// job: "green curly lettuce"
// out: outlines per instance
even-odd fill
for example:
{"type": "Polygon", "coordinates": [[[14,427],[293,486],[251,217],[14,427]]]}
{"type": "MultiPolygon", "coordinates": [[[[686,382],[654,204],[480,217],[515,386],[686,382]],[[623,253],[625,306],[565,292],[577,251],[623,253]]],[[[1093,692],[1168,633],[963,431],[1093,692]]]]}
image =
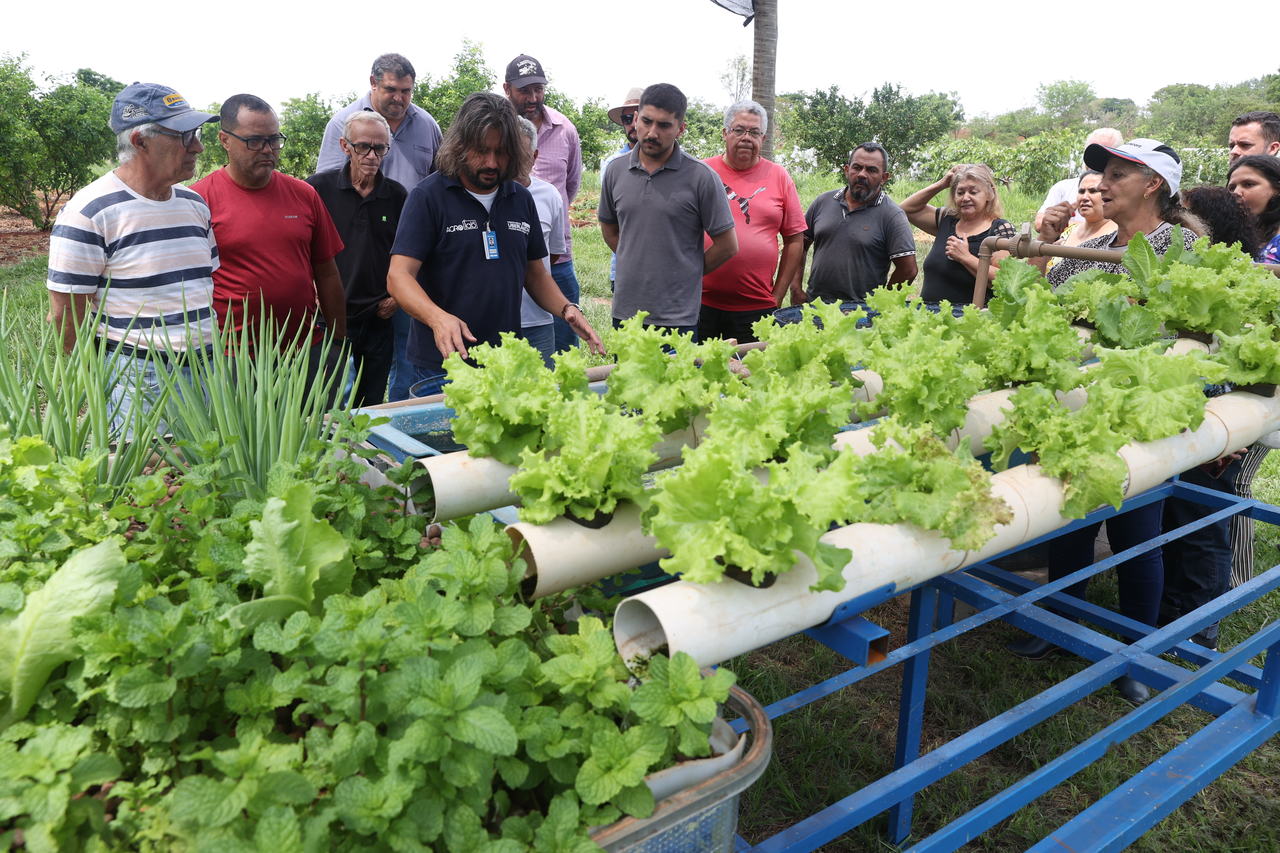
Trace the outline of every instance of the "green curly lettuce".
{"type": "Polygon", "coordinates": [[[567,512],[587,521],[614,511],[619,501],[627,500],[643,505],[645,494],[642,477],[658,458],[652,447],[662,438],[656,425],[642,418],[625,414],[594,394],[563,401],[548,413],[541,448],[526,448],[521,455],[519,469],[510,479],[510,487],[521,500],[520,518],[531,523],[545,523],[567,512]]]}

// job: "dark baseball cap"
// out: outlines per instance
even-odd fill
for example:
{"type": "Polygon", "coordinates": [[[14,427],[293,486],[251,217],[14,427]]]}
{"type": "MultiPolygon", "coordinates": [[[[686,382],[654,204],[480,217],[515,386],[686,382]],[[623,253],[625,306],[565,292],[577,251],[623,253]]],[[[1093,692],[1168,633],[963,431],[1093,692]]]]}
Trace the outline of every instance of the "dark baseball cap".
{"type": "Polygon", "coordinates": [[[518,89],[534,83],[546,84],[547,80],[543,68],[538,60],[528,55],[523,54],[516,57],[507,65],[505,75],[505,82],[518,89]]]}
{"type": "Polygon", "coordinates": [[[192,130],[206,123],[220,120],[218,116],[193,109],[187,99],[171,88],[158,84],[134,82],[117,95],[113,103],[110,124],[112,131],[116,133],[148,123],[155,123],[172,130],[183,132],[192,130]]]}

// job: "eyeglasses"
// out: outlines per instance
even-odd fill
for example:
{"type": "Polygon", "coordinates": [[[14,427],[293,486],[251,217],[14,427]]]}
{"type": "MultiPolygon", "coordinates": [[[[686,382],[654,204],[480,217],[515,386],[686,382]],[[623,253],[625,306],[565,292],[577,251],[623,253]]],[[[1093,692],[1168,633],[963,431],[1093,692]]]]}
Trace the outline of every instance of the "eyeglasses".
{"type": "Polygon", "coordinates": [[[625,112],[620,114],[620,121],[622,125],[630,125],[634,121],[636,113],[632,112],[625,112]]]}
{"type": "Polygon", "coordinates": [[[734,126],[727,131],[732,135],[738,137],[747,136],[756,139],[762,138],[765,133],[758,128],[747,128],[740,126],[734,126]]]}
{"type": "Polygon", "coordinates": [[[189,148],[199,135],[199,128],[181,132],[168,129],[157,125],[155,130],[164,135],[179,138],[184,148],[189,148]]]}
{"type": "Polygon", "coordinates": [[[274,150],[278,150],[282,148],[287,138],[284,134],[277,134],[270,136],[259,136],[243,137],[224,128],[223,132],[243,142],[248,150],[253,151],[259,151],[268,146],[274,150]]]}
{"type": "Polygon", "coordinates": [[[388,144],[374,144],[362,142],[353,142],[349,139],[343,137],[349,146],[353,149],[357,156],[362,157],[372,151],[378,158],[384,157],[389,151],[391,146],[388,144]]]}

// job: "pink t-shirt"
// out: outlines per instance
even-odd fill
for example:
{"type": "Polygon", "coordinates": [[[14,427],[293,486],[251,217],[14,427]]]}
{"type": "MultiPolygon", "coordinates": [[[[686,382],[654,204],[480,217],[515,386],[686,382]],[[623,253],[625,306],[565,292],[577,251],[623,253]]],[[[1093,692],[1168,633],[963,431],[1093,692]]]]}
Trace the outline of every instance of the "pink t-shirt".
{"type": "Polygon", "coordinates": [[[309,184],[276,171],[264,189],[246,189],[236,184],[222,168],[193,184],[191,188],[206,199],[212,214],[212,225],[218,247],[220,266],[214,273],[214,302],[220,323],[237,333],[246,322],[254,332],[264,307],[284,328],[289,340],[303,328],[311,328],[318,304],[312,266],[334,259],[344,245],[323,202],[309,184]]]}
{"type": "Polygon", "coordinates": [[[734,220],[739,247],[736,255],[703,279],[702,304],[721,310],[738,311],[769,309],[776,307],[773,297],[774,278],[779,260],[779,237],[803,233],[806,228],[804,213],[794,183],[784,168],[763,158],[753,167],[744,171],[737,171],[728,166],[719,154],[704,161],[720,178],[729,196],[729,206],[734,220]]]}

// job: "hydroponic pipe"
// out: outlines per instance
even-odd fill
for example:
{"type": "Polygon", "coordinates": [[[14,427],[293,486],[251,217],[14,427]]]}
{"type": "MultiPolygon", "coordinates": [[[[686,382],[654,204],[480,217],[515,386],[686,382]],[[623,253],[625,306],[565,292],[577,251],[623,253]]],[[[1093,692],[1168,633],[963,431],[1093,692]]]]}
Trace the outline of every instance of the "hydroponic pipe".
{"type": "Polygon", "coordinates": [[[563,517],[542,525],[520,522],[508,527],[506,531],[527,565],[523,590],[528,597],[538,598],[595,581],[669,556],[669,551],[660,548],[654,538],[643,533],[640,522],[640,510],[634,504],[620,503],[610,523],[593,530],[563,517]]]}
{"type": "MultiPolygon", "coordinates": [[[[429,487],[434,499],[433,522],[442,522],[516,503],[519,498],[509,490],[509,479],[517,472],[517,468],[488,457],[473,457],[466,450],[420,458],[416,460],[425,472],[415,484],[415,491],[424,486],[429,487]]],[[[699,416],[692,427],[666,435],[653,449],[659,458],[649,470],[659,470],[679,464],[683,450],[697,445],[706,422],[704,417],[699,416]]]]}
{"type": "MultiPolygon", "coordinates": [[[[1030,236],[1030,224],[1026,223],[1018,237],[1011,238],[991,236],[983,240],[978,253],[979,262],[975,277],[973,304],[980,308],[984,307],[989,287],[992,256],[996,251],[1009,251],[1012,256],[1020,258],[1049,257],[1069,258],[1121,264],[1126,249],[1099,249],[1068,246],[1042,241],[1030,236]]],[[[1260,263],[1256,264],[1280,277],[1280,265],[1260,263]]]]}
{"type": "MultiPolygon", "coordinates": [[[[647,591],[622,601],[615,615],[615,641],[624,660],[644,659],[662,648],[669,654],[684,650],[704,666],[719,663],[827,621],[840,603],[880,590],[880,601],[929,578],[972,564],[1059,528],[1069,521],[1060,514],[1065,496],[1063,482],[1043,475],[1037,466],[1029,465],[992,475],[992,490],[1007,501],[1014,516],[1009,524],[997,526],[996,536],[977,552],[954,551],[944,537],[906,524],[886,525],[856,524],[826,533],[822,541],[852,550],[854,557],[842,572],[847,586],[838,593],[808,591],[818,576],[807,558],[798,557],[796,568],[765,590],[729,581],[712,584],[695,584],[682,581],[647,591]]],[[[1202,427],[1154,443],[1127,445],[1120,454],[1130,468],[1129,494],[1249,444],[1280,426],[1280,400],[1238,392],[1209,401],[1202,427]]]]}
{"type": "Polygon", "coordinates": [[[1069,258],[1119,264],[1125,254],[1125,250],[1084,248],[1077,246],[1066,246],[1042,241],[1030,236],[1029,224],[1024,224],[1022,234],[1013,238],[992,236],[984,239],[980,245],[972,303],[979,308],[985,307],[990,278],[990,267],[994,252],[1009,251],[1012,256],[1020,258],[1049,257],[1069,258]]]}

